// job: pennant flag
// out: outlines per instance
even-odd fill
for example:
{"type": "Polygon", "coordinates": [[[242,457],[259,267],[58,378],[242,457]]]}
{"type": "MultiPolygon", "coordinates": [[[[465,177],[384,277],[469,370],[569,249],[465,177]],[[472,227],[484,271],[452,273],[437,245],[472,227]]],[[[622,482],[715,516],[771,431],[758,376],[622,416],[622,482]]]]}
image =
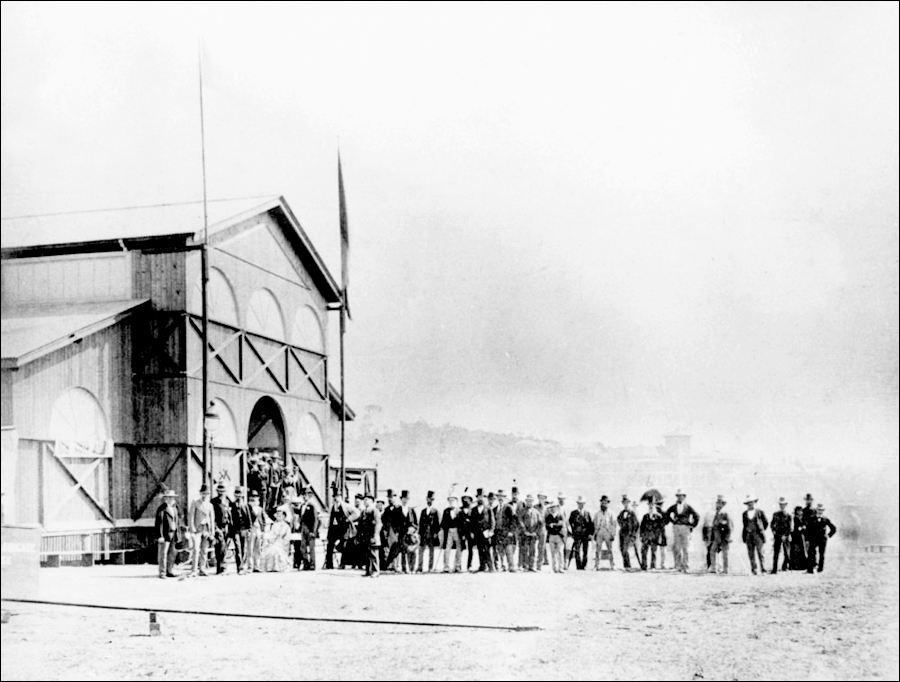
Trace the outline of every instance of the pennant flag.
{"type": "Polygon", "coordinates": [[[350,317],[350,310],[348,296],[348,269],[349,247],[349,236],[347,212],[342,173],[340,154],[338,153],[339,206],[340,218],[341,248],[342,286],[343,304],[348,317],[350,317]]]}

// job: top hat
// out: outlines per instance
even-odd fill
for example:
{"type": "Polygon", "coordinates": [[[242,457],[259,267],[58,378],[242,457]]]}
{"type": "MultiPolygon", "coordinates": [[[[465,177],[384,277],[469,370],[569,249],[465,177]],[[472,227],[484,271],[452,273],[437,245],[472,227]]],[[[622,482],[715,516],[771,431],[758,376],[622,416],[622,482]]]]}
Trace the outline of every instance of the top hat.
{"type": "Polygon", "coordinates": [[[388,498],[391,498],[393,495],[393,490],[391,489],[387,489],[386,494],[388,498]]]}
{"type": "Polygon", "coordinates": [[[200,494],[204,494],[209,492],[209,488],[207,484],[205,484],[205,483],[201,485],[200,490],[200,494]]]}
{"type": "Polygon", "coordinates": [[[487,497],[492,500],[495,499],[496,499],[495,493],[492,491],[488,493],[487,497]]]}
{"type": "Polygon", "coordinates": [[[426,498],[428,500],[434,500],[435,496],[435,495],[434,491],[429,490],[427,493],[426,498]]]}
{"type": "Polygon", "coordinates": [[[517,486],[512,486],[511,489],[511,493],[513,494],[517,494],[519,491],[517,486]]]}
{"type": "Polygon", "coordinates": [[[400,497],[402,499],[408,499],[409,495],[408,491],[406,490],[402,490],[400,497]]]}
{"type": "Polygon", "coordinates": [[[804,500],[810,502],[814,499],[811,493],[807,493],[805,497],[804,496],[804,500]]]}
{"type": "Polygon", "coordinates": [[[483,488],[477,488],[476,492],[476,496],[483,496],[483,488]]]}

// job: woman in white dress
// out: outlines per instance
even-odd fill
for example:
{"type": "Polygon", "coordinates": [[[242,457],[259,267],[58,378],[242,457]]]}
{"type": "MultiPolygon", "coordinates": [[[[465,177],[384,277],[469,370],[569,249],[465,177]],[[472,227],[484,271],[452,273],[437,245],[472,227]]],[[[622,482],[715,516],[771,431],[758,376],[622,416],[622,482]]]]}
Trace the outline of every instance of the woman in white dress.
{"type": "Polygon", "coordinates": [[[276,512],[276,519],[265,535],[265,544],[262,555],[263,572],[283,572],[289,570],[289,543],[290,527],[285,519],[285,512],[279,508],[276,512]]]}

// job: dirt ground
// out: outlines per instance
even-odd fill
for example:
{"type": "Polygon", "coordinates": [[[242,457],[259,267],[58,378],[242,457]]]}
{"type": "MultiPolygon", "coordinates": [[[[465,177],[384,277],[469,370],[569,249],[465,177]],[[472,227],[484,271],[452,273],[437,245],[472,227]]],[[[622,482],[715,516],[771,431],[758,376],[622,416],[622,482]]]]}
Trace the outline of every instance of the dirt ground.
{"type": "Polygon", "coordinates": [[[161,636],[149,636],[149,613],[3,602],[13,615],[2,627],[2,679],[472,679],[702,679],[713,680],[898,679],[898,558],[845,554],[831,556],[825,573],[749,576],[738,556],[737,575],[717,576],[701,573],[594,571],[532,574],[384,575],[374,582],[348,570],[240,576],[233,574],[185,580],[158,580],[154,565],[41,569],[40,599],[153,608],[180,608],[222,612],[540,628],[532,631],[490,630],[437,626],[297,621],[159,613],[161,636]]]}

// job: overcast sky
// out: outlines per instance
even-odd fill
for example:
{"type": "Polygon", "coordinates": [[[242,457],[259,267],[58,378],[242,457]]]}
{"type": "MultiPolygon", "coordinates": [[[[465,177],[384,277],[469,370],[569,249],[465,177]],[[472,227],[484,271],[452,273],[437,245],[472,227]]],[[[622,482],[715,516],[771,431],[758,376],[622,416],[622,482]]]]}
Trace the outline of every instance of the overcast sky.
{"type": "Polygon", "coordinates": [[[698,448],[831,462],[898,457],[898,4],[418,5],[65,5],[2,3],[2,215],[190,200],[201,198],[196,35],[204,34],[208,185],[211,198],[283,193],[336,275],[340,273],[335,154],[340,143],[350,218],[352,322],[347,335],[348,399],[357,412],[378,404],[388,422],[417,420],[607,445],[656,444],[666,432],[692,432],[698,448]]]}

